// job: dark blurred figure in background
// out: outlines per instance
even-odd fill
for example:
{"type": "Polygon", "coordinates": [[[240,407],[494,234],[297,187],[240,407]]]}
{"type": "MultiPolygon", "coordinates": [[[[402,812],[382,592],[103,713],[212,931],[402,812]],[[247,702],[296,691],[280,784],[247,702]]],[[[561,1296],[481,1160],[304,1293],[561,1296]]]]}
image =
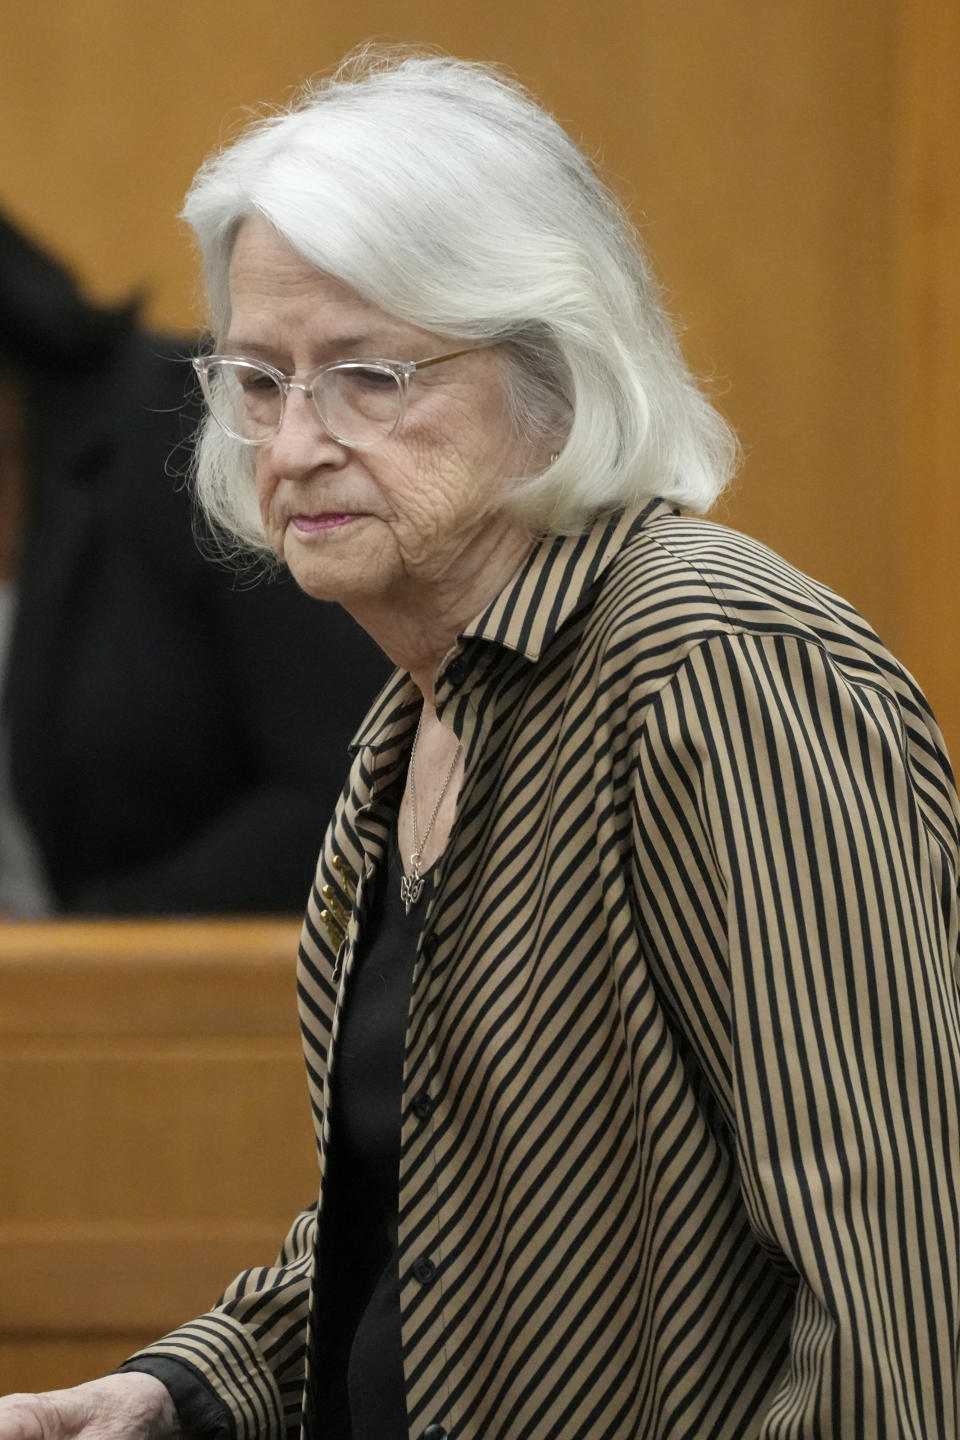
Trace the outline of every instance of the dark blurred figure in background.
{"type": "Polygon", "coordinates": [[[316,605],[288,579],[251,584],[203,557],[194,538],[192,504],[182,480],[197,415],[186,345],[143,333],[131,308],[110,311],[88,305],[67,273],[0,216],[0,854],[0,915],[11,918],[67,913],[131,914],[300,911],[310,888],[318,842],[347,770],[346,745],[390,666],[340,607],[316,605]]]}

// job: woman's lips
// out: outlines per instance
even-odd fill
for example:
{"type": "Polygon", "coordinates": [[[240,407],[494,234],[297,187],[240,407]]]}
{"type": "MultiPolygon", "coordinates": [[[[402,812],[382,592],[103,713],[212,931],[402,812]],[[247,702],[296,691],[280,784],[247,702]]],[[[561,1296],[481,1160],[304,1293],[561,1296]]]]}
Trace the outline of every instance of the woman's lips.
{"type": "Polygon", "coordinates": [[[307,534],[314,533],[341,527],[359,518],[356,513],[340,512],[322,512],[315,514],[297,514],[291,517],[291,524],[298,532],[307,534]]]}

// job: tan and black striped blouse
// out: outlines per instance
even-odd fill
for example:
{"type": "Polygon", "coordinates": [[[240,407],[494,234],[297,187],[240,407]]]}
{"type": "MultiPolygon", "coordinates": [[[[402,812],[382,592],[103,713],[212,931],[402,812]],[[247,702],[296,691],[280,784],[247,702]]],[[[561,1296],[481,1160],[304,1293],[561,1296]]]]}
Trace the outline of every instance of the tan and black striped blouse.
{"type": "MultiPolygon", "coordinates": [[[[956,977],[960,813],[941,738],[918,689],[853,609],[755,542],[657,504],[599,522],[586,536],[547,540],[443,663],[437,709],[467,747],[458,816],[424,920],[406,1034],[400,1182],[401,1303],[409,1430],[415,1440],[768,1440],[957,1437],[960,1286],[960,1009],[956,977]]],[[[417,717],[417,692],[401,674],[385,690],[359,734],[349,782],[323,851],[303,933],[298,986],[310,1087],[322,1142],[328,1143],[338,1024],[374,870],[381,863],[417,717]]],[[[151,1351],[187,1363],[223,1400],[241,1437],[272,1437],[299,1421],[316,1213],[296,1221],[277,1268],[248,1271],[215,1309],[151,1351]]]]}

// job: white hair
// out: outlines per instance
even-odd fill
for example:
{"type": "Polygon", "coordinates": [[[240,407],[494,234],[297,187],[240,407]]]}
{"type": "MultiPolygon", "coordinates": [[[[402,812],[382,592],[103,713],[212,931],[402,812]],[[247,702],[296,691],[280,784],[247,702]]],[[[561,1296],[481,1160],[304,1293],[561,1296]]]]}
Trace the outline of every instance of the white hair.
{"type": "MultiPolygon", "coordinates": [[[[200,244],[214,336],[222,340],[229,322],[228,274],[233,244],[243,220],[259,214],[306,260],[393,316],[456,341],[504,341],[506,392],[518,426],[544,453],[556,452],[543,472],[514,479],[508,507],[535,532],[577,532],[599,514],[659,495],[700,513],[710,507],[734,470],[739,448],[731,430],[696,385],[685,363],[634,229],[620,205],[570,136],[518,85],[490,66],[438,56],[368,49],[301,95],[292,107],[259,120],[200,169],[182,211],[200,244]]],[[[214,525],[242,546],[266,547],[256,503],[253,456],[206,421],[197,458],[197,496],[214,525]]]]}

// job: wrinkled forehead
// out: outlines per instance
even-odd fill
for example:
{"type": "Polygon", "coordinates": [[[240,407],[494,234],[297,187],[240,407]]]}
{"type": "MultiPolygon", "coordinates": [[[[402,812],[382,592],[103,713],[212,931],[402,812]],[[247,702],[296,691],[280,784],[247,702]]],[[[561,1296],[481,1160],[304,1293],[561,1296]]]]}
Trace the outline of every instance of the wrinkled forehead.
{"type": "Polygon", "coordinates": [[[232,316],[252,307],[281,311],[301,305],[354,316],[366,326],[387,317],[382,311],[343,282],[319,269],[296,251],[265,218],[257,216],[245,220],[239,227],[232,250],[228,276],[229,296],[232,316]]]}
{"type": "Polygon", "coordinates": [[[231,256],[228,281],[229,321],[226,342],[231,349],[243,349],[256,353],[283,351],[309,344],[318,354],[376,350],[385,353],[410,346],[417,348],[429,334],[381,309],[338,278],[318,269],[295,250],[265,218],[257,216],[245,220],[238,229],[231,256]]]}

